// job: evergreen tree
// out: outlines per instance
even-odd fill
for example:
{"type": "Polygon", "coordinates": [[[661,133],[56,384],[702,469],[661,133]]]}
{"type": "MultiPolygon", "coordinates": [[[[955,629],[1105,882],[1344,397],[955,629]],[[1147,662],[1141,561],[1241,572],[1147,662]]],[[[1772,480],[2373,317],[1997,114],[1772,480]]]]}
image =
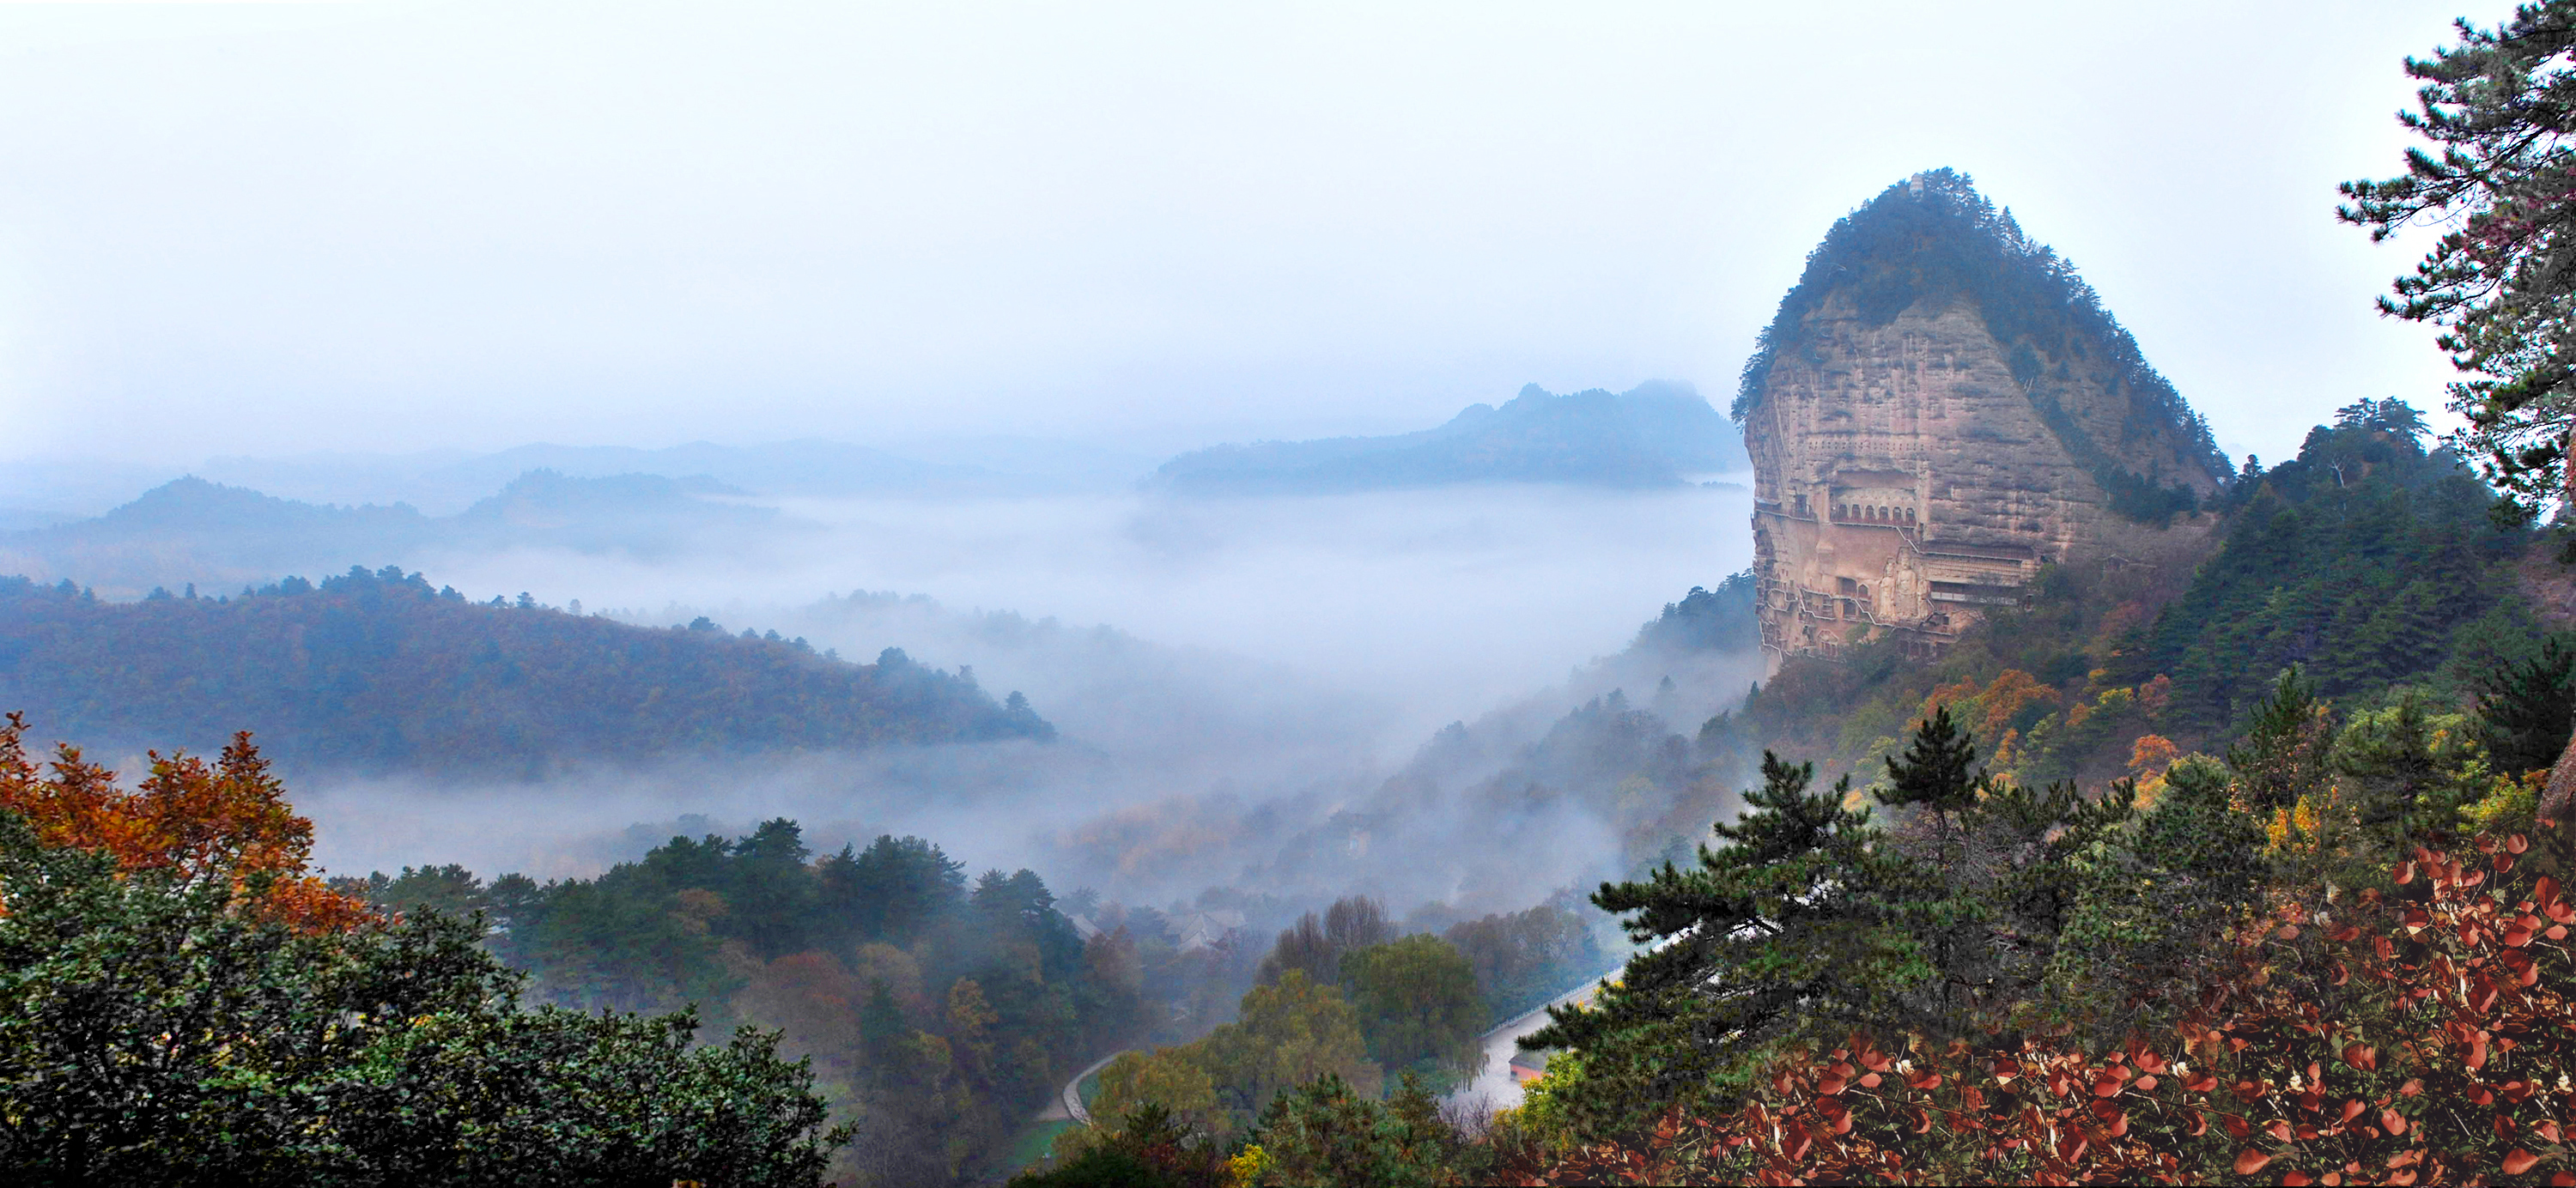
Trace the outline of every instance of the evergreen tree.
{"type": "Polygon", "coordinates": [[[2552,766],[2576,731],[2576,650],[2561,637],[2547,638],[2536,655],[2504,661],[2488,672],[2479,683],[2477,707],[2483,741],[2498,769],[2511,775],[2552,766]]]}
{"type": "Polygon", "coordinates": [[[1699,846],[1697,867],[1686,871],[1668,862],[1645,880],[1603,885],[1592,898],[1605,911],[1623,914],[1629,938],[1646,947],[1588,1009],[1550,1008],[1551,1023],[1521,1042],[1526,1049],[1580,1048],[1586,1059],[1588,1092],[1573,1107],[1586,1128],[1613,1130],[1636,1125],[1677,1101],[1732,1091],[1721,1080],[1741,1077],[1750,1059],[1768,1045],[1802,1031],[1907,1019],[1903,993],[1936,977],[1920,945],[1899,925],[1886,891],[1920,889],[1898,859],[1877,852],[1869,810],[1845,808],[1849,778],[1821,793],[1811,792],[1813,764],[1791,765],[1766,752],[1763,788],[1748,791],[1742,819],[1712,826],[1721,847],[1699,846]]]}
{"type": "Polygon", "coordinates": [[[2414,271],[2394,281],[2394,296],[2379,299],[2383,313],[2445,327],[2439,342],[2468,379],[2450,385],[2451,405],[2471,422],[2461,440],[2508,499],[2507,509],[2527,517],[2549,504],[2565,502],[2569,433],[2576,425],[2576,335],[2570,334],[2569,303],[2576,277],[2563,263],[2570,236],[2576,234],[2576,198],[2566,187],[2570,135],[2576,135],[2576,1],[2547,0],[2519,5],[2512,19],[2490,30],[2459,22],[2460,43],[2406,62],[2407,74],[2422,81],[2420,112],[2400,113],[2401,122],[2440,152],[2408,147],[2405,175],[2390,180],[2345,182],[2342,220],[2367,228],[2376,242],[2420,222],[2449,226],[2414,271]]]}

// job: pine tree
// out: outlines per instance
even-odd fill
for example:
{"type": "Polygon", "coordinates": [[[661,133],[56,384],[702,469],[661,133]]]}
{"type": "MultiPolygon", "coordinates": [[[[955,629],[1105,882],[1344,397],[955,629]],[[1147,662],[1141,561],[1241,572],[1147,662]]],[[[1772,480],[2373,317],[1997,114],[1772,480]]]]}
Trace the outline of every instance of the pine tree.
{"type": "Polygon", "coordinates": [[[2576,730],[2576,651],[2558,637],[2546,639],[2537,655],[2504,662],[2486,674],[2478,689],[2478,710],[2484,742],[2499,769],[2511,775],[2552,766],[2576,730]]]}
{"type": "Polygon", "coordinates": [[[2301,791],[2318,785],[2323,778],[2325,753],[2332,734],[2325,706],[2315,698],[2316,688],[2298,665],[2282,671],[2271,693],[2258,702],[2247,724],[2244,741],[2229,751],[2226,764],[2245,778],[2255,807],[2268,811],[2294,803],[2301,791]]]}
{"type": "Polygon", "coordinates": [[[1645,880],[1603,885],[1591,900],[1605,910],[1623,914],[1630,939],[1646,947],[1588,1009],[1550,1008],[1551,1024],[1521,1041],[1527,1049],[1578,1047],[1586,1059],[1586,1092],[1570,1106],[1586,1128],[1615,1129],[1637,1124],[1676,1102],[1709,1094],[1727,1095],[1766,1045],[1801,1032],[1905,1019],[1904,992],[1935,977],[1923,953],[1893,921],[1888,892],[1917,889],[1903,862],[1878,853],[1869,809],[1847,809],[1848,777],[1820,794],[1811,792],[1813,764],[1791,765],[1765,752],[1763,788],[1747,791],[1742,819],[1712,826],[1721,848],[1699,847],[1697,868],[1685,871],[1668,862],[1645,880]]]}

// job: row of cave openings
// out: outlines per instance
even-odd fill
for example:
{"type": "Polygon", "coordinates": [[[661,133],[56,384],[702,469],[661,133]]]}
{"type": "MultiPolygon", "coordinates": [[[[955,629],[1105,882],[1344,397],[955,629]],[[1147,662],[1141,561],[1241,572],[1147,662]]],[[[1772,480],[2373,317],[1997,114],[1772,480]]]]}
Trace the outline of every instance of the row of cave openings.
{"type": "Polygon", "coordinates": [[[1916,511],[1912,508],[1893,508],[1885,506],[1846,505],[1836,504],[1832,511],[1832,519],[1837,522],[1862,522],[1912,525],[1916,524],[1916,511]]]}

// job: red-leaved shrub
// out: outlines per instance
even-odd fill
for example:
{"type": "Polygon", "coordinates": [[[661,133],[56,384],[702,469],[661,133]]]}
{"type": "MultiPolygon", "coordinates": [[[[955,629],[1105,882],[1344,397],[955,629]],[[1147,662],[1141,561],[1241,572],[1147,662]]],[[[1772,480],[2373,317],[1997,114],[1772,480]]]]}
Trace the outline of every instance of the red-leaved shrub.
{"type": "Polygon", "coordinates": [[[1520,1170],[1519,1183],[2095,1182],[2345,1184],[2576,1183],[2567,1136],[2576,1124],[2576,1016],[2568,942],[2576,907],[2551,877],[2527,881],[2511,874],[2526,838],[2479,839],[2465,856],[2422,850],[2395,868],[2396,897],[2367,891],[2339,906],[2284,902],[2236,932],[2189,1012],[2168,1031],[2089,1052],[2063,1027],[2008,1045],[1893,1043],[1859,1033],[1834,1050],[1796,1054],[1775,1064],[1756,1098],[1731,1116],[1668,1115],[1654,1133],[1547,1158],[1520,1170]]]}

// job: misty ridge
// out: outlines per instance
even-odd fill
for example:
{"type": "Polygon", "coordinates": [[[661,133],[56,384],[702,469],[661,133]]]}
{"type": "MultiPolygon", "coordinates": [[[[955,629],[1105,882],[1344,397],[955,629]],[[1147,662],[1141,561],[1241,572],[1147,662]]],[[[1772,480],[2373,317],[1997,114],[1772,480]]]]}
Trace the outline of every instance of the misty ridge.
{"type": "Polygon", "coordinates": [[[1597,388],[1560,396],[1531,383],[1500,408],[1477,403],[1437,428],[1402,435],[1217,446],[1180,455],[1159,467],[1151,480],[1158,489],[1191,494],[1283,494],[1434,486],[1460,482],[1553,481],[1624,487],[1666,486],[1699,475],[1740,471],[1750,466],[1739,431],[1688,385],[1657,380],[1616,395],[1597,388]]]}
{"type": "MultiPolygon", "coordinates": [[[[1058,882],[1145,904],[1259,886],[1267,916],[1360,890],[1399,904],[1511,909],[1645,861],[1663,821],[1707,814],[1741,757],[1695,754],[1696,724],[1732,704],[1759,671],[1749,633],[1635,629],[1690,586],[1719,585],[1731,615],[1750,624],[1749,593],[1716,580],[1745,559],[1692,555],[1743,513],[1741,490],[1681,481],[1742,454],[1701,431],[1724,420],[1684,386],[1651,384],[1625,395],[1536,391],[1421,434],[1305,444],[1328,456],[1382,458],[1375,490],[1350,471],[1266,480],[1210,503],[1167,476],[1233,450],[1296,458],[1304,445],[1229,447],[1182,456],[1142,485],[1102,453],[986,439],[995,464],[921,463],[827,443],[641,450],[535,447],[376,474],[377,493],[440,499],[487,480],[501,489],[436,516],[408,504],[311,504],[190,476],[94,518],[0,536],[0,566],[34,578],[0,601],[0,682],[36,720],[131,768],[142,745],[215,746],[226,723],[105,714],[113,699],[64,683],[99,655],[66,660],[62,615],[120,617],[129,641],[259,619],[275,640],[195,714],[257,711],[263,744],[296,775],[336,871],[447,862],[548,877],[591,874],[680,833],[739,831],[789,815],[819,840],[938,836],[978,863],[1037,866],[1058,882]],[[655,688],[691,683],[750,692],[688,712],[689,729],[657,738],[655,688]],[[468,762],[423,723],[453,709],[457,721],[508,724],[509,744],[468,762]],[[620,670],[497,662],[526,651],[630,655],[620,670]],[[673,673],[629,697],[596,695],[637,672],[642,647],[673,673]],[[441,617],[399,644],[382,607],[441,617]],[[417,672],[353,676],[409,648],[417,672]],[[1651,467],[1617,442],[1663,438],[1651,467]],[[406,682],[431,681],[450,701],[408,699],[406,682]],[[835,696],[869,706],[835,721],[835,696]],[[854,590],[801,603],[781,592],[854,590]],[[1482,449],[1481,470],[1450,465],[1482,449]]],[[[349,491],[366,467],[305,461],[275,462],[273,477],[309,494],[349,491]]],[[[1683,618],[1701,623],[1717,595],[1694,595],[1683,618]]]]}

